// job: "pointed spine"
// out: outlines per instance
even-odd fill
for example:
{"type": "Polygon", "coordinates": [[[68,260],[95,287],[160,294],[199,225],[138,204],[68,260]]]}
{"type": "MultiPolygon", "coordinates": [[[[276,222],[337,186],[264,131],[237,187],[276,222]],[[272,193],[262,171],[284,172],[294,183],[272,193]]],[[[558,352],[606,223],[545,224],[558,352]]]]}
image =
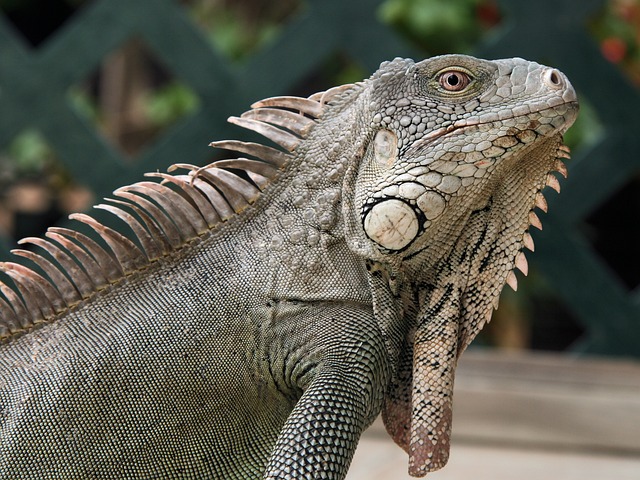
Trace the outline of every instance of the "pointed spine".
{"type": "Polygon", "coordinates": [[[182,196],[167,186],[152,182],[139,182],[135,184],[147,190],[147,194],[162,207],[166,211],[170,213],[170,217],[175,219],[180,228],[188,229],[184,222],[189,224],[189,228],[195,233],[185,238],[189,239],[206,232],[209,228],[201,213],[187,200],[182,196]]]}
{"type": "Polygon", "coordinates": [[[162,231],[170,245],[172,249],[178,248],[182,241],[177,227],[165,213],[157,206],[149,200],[133,192],[121,188],[113,192],[118,197],[126,200],[146,213],[158,226],[162,231]]]}
{"type": "Polygon", "coordinates": [[[260,195],[260,191],[252,185],[247,182],[236,175],[223,169],[203,167],[192,174],[196,178],[200,177],[208,181],[221,191],[225,199],[232,207],[236,213],[241,212],[260,195]]]}
{"type": "Polygon", "coordinates": [[[555,175],[554,175],[550,173],[550,174],[547,175],[546,181],[546,185],[553,189],[554,190],[558,193],[560,193],[560,189],[561,189],[559,182],[555,175]]]}
{"type": "Polygon", "coordinates": [[[0,283],[0,290],[7,300],[14,315],[13,315],[15,327],[20,329],[24,328],[26,319],[30,318],[30,315],[24,302],[16,292],[3,283],[0,283]]]}
{"type": "Polygon", "coordinates": [[[207,223],[208,228],[211,228],[215,225],[221,222],[220,217],[211,204],[204,196],[203,194],[190,184],[191,178],[187,176],[178,176],[159,173],[149,173],[144,176],[161,178],[164,183],[172,183],[179,187],[180,191],[191,201],[193,205],[201,214],[207,223]]]}
{"type": "Polygon", "coordinates": [[[255,160],[240,158],[234,159],[216,161],[214,165],[218,168],[224,168],[239,169],[244,171],[258,187],[262,192],[271,181],[271,179],[277,174],[277,170],[272,166],[266,163],[255,160]]]}
{"type": "MultiPolygon", "coordinates": [[[[0,296],[0,342],[6,340],[19,331],[20,327],[17,317],[14,310],[6,300],[0,296]]],[[[2,288],[0,285],[0,291],[2,288]]]]}
{"type": "Polygon", "coordinates": [[[131,210],[140,218],[155,241],[161,251],[161,254],[164,255],[171,251],[172,247],[167,237],[164,232],[160,227],[141,207],[136,204],[127,202],[119,199],[109,199],[110,202],[121,206],[131,210]]]}
{"type": "Polygon", "coordinates": [[[27,250],[17,249],[13,249],[11,253],[28,259],[38,265],[50,279],[52,284],[59,292],[67,307],[73,306],[81,301],[81,295],[71,281],[54,265],[44,257],[27,250]]]}
{"type": "Polygon", "coordinates": [[[10,275],[9,271],[14,271],[19,275],[29,278],[40,287],[49,304],[53,307],[54,313],[58,313],[68,307],[67,306],[59,291],[48,280],[29,268],[23,265],[11,262],[2,263],[2,270],[9,275],[10,275]]]}
{"type": "Polygon", "coordinates": [[[333,87],[323,92],[319,92],[314,94],[309,97],[312,100],[316,100],[322,105],[330,102],[337,96],[347,91],[352,89],[357,84],[346,84],[333,87]]]}
{"type": "Polygon", "coordinates": [[[34,325],[54,317],[57,312],[55,307],[51,301],[49,295],[41,282],[36,279],[41,278],[31,270],[31,274],[25,275],[19,273],[19,270],[10,268],[5,264],[1,264],[6,274],[10,276],[13,280],[23,298],[25,304],[30,312],[34,325]]]}
{"type": "Polygon", "coordinates": [[[125,274],[132,272],[143,266],[145,256],[135,244],[121,234],[108,227],[101,224],[92,217],[85,214],[73,214],[68,217],[86,224],[96,231],[104,241],[108,244],[122,268],[125,274]]]}
{"type": "MultiPolygon", "coordinates": [[[[157,184],[150,182],[139,182],[129,186],[122,187],[113,193],[118,196],[123,192],[133,192],[147,196],[155,202],[167,213],[169,218],[176,224],[181,240],[179,243],[185,242],[197,235],[197,232],[190,217],[192,215],[189,211],[189,209],[193,210],[186,200],[165,186],[163,192],[155,188],[157,184]]],[[[201,217],[202,228],[206,228],[204,221],[201,217]]]]}
{"type": "Polygon", "coordinates": [[[301,112],[314,118],[319,118],[323,112],[323,106],[318,102],[312,99],[308,99],[290,96],[280,96],[278,97],[273,97],[261,100],[252,104],[251,108],[255,109],[259,108],[270,107],[286,108],[292,110],[301,112]]]}
{"type": "Polygon", "coordinates": [[[568,176],[568,172],[567,168],[565,164],[562,160],[559,159],[558,158],[554,164],[554,170],[558,172],[566,179],[568,176]]]}
{"type": "MultiPolygon", "coordinates": [[[[143,252],[149,261],[156,259],[161,255],[161,250],[154,239],[142,224],[129,213],[117,206],[105,204],[98,204],[93,208],[104,210],[109,212],[116,216],[126,223],[132,230],[140,243],[143,252]]],[[[107,201],[111,201],[110,199],[106,199],[107,201]]]]}
{"type": "Polygon", "coordinates": [[[266,123],[289,130],[299,136],[303,137],[307,135],[316,122],[308,117],[286,110],[270,108],[255,108],[242,114],[240,118],[260,121],[266,123]]]}
{"type": "Polygon", "coordinates": [[[515,274],[511,269],[507,275],[506,282],[513,290],[514,292],[517,291],[518,285],[517,279],[515,274]]]}
{"type": "Polygon", "coordinates": [[[532,237],[530,233],[529,232],[525,232],[523,236],[523,244],[526,248],[532,252],[534,252],[535,248],[534,242],[532,237]]]}
{"type": "Polygon", "coordinates": [[[40,238],[30,237],[22,239],[18,243],[20,246],[28,243],[36,245],[49,253],[61,267],[61,273],[66,274],[82,297],[85,298],[92,292],[93,288],[92,282],[84,270],[80,267],[78,263],[74,260],[61,249],[52,243],[40,238]]]}
{"type": "Polygon", "coordinates": [[[57,227],[51,227],[48,231],[57,233],[75,241],[91,255],[99,265],[106,279],[111,283],[117,281],[124,273],[121,266],[116,259],[93,240],[82,233],[70,229],[57,227]]]}
{"type": "Polygon", "coordinates": [[[546,213],[548,210],[548,205],[544,196],[541,192],[537,192],[535,196],[535,206],[541,210],[546,213]]]}
{"type": "Polygon", "coordinates": [[[529,224],[533,226],[540,230],[542,230],[542,224],[540,220],[537,215],[533,212],[529,212],[529,224]]]}
{"type": "Polygon", "coordinates": [[[522,272],[525,276],[528,275],[528,263],[525,254],[521,251],[516,255],[515,262],[515,267],[522,272]]]}
{"type": "Polygon", "coordinates": [[[94,289],[99,290],[105,287],[108,282],[102,271],[102,268],[89,253],[69,239],[61,234],[49,229],[45,235],[52,240],[58,243],[73,255],[83,267],[92,283],[94,289]]]}
{"type": "MultiPolygon", "coordinates": [[[[255,157],[280,169],[291,157],[291,155],[271,147],[255,143],[235,141],[218,141],[209,143],[210,147],[234,151],[255,157]]],[[[174,169],[174,165],[167,170],[170,172],[174,169]]]]}
{"type": "Polygon", "coordinates": [[[285,149],[290,152],[293,152],[300,143],[301,139],[298,137],[281,129],[267,123],[250,119],[232,116],[228,118],[228,122],[249,130],[255,131],[266,138],[271,140],[285,149]]]}

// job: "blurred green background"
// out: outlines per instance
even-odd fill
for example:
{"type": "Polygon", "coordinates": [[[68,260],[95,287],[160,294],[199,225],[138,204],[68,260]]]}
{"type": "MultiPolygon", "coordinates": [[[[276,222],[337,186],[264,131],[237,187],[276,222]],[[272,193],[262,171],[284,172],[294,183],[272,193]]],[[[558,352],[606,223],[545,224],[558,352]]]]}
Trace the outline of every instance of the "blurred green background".
{"type": "Polygon", "coordinates": [[[18,238],[42,234],[49,225],[64,222],[70,212],[85,210],[116,187],[139,180],[145,171],[163,170],[176,161],[203,164],[215,158],[206,145],[213,139],[246,137],[246,133],[224,123],[227,116],[243,112],[256,99],[279,94],[308,95],[335,85],[356,81],[370,75],[381,61],[404,55],[417,59],[445,53],[467,53],[489,58],[520,56],[558,67],[568,75],[580,95],[582,107],[579,119],[565,139],[575,152],[561,196],[549,192],[550,214],[542,216],[544,231],[534,233],[536,253],[530,256],[531,274],[519,280],[519,293],[504,290],[500,307],[477,343],[502,348],[547,350],[640,357],[640,101],[640,2],[636,0],[539,0],[534,2],[486,0],[306,0],[0,0],[0,260],[7,259],[18,238]]]}

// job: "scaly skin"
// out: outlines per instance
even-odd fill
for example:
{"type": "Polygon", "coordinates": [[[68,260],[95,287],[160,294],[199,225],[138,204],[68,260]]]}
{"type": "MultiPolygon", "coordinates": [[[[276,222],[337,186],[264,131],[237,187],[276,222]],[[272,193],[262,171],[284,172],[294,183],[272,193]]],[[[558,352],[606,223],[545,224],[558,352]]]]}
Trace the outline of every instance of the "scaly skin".
{"type": "MultiPolygon", "coordinates": [[[[558,71],[516,58],[491,62],[458,55],[432,58],[419,63],[398,59],[384,64],[371,78],[309,105],[318,118],[256,110],[255,117],[281,116],[303,139],[286,147],[293,152],[261,195],[239,189],[252,203],[227,193],[228,178],[220,190],[231,202],[216,214],[226,221],[207,228],[196,215],[188,235],[178,230],[158,243],[146,242],[147,262],[120,250],[122,272],[86,268],[109,279],[87,292],[61,294],[70,304],[17,323],[14,318],[21,307],[5,288],[7,322],[0,326],[0,436],[0,478],[51,479],[76,478],[344,478],[361,433],[382,412],[389,433],[409,454],[409,472],[417,477],[442,467],[447,462],[452,418],[451,401],[456,360],[488,319],[505,282],[514,283],[512,268],[527,269],[521,250],[532,246],[528,231],[534,207],[543,205],[539,190],[558,183],[548,172],[564,168],[557,158],[567,156],[560,137],[577,116],[576,95],[567,79],[558,71]]],[[[253,179],[259,186],[275,169],[261,165],[253,179]]],[[[39,279],[5,264],[28,287],[39,279]]],[[[154,209],[129,195],[135,206],[159,218],[154,209]]],[[[193,170],[191,183],[211,172],[193,170]]],[[[265,153],[278,163],[281,154],[265,153]]],[[[26,295],[24,305],[38,302],[26,295]]]]}

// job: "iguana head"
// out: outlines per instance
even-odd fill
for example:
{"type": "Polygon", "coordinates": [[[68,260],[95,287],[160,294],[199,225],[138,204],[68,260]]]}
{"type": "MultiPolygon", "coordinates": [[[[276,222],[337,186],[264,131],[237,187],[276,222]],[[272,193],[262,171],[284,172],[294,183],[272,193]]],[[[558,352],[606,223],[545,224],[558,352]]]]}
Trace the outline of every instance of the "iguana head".
{"type": "Polygon", "coordinates": [[[578,109],[576,93],[566,77],[558,70],[518,58],[490,61],[459,55],[448,55],[417,62],[399,59],[384,64],[370,80],[370,139],[353,180],[354,201],[345,203],[351,217],[352,248],[380,265],[387,265],[419,299],[417,320],[410,330],[405,353],[411,360],[399,361],[400,369],[409,364],[412,372],[397,372],[398,380],[391,386],[385,411],[385,422],[393,438],[410,453],[410,473],[419,476],[442,467],[448,458],[454,368],[457,358],[489,318],[505,282],[515,286],[514,266],[526,272],[526,261],[521,249],[534,247],[527,229],[540,224],[533,208],[547,209],[541,191],[546,185],[559,189],[553,170],[566,174],[561,158],[568,158],[568,149],[562,145],[562,135],[575,120],[578,109]],[[443,311],[456,319],[448,325],[439,312],[443,311]]]}
{"type": "Polygon", "coordinates": [[[366,237],[384,254],[409,256],[430,242],[441,224],[485,206],[490,199],[499,171],[514,158],[521,158],[522,167],[526,168],[525,151],[532,152],[547,139],[560,135],[572,124],[577,112],[576,94],[566,77],[558,70],[520,59],[487,61],[461,55],[446,55],[417,63],[398,59],[384,64],[372,78],[372,137],[360,166],[355,205],[366,237]]]}

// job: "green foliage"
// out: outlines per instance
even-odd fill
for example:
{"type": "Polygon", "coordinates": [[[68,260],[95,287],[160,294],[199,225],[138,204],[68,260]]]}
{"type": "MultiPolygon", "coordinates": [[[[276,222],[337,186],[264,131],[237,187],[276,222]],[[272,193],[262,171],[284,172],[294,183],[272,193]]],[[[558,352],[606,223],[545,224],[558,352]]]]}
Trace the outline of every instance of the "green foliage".
{"type": "Polygon", "coordinates": [[[335,81],[333,82],[337,85],[353,83],[360,81],[368,75],[364,68],[360,65],[350,60],[334,77],[335,81]]]}
{"type": "Polygon", "coordinates": [[[491,24],[497,21],[497,11],[494,4],[485,0],[461,0],[457,1],[437,0],[388,0],[381,5],[380,13],[382,20],[396,27],[399,32],[407,37],[421,48],[433,55],[457,52],[468,52],[491,24]]]}
{"type": "Polygon", "coordinates": [[[36,179],[43,180],[51,186],[58,188],[69,183],[71,179],[60,163],[54,151],[48,144],[45,139],[38,131],[30,129],[24,131],[14,138],[4,151],[0,153],[0,187],[2,191],[12,184],[23,179],[36,179]]]}
{"type": "Polygon", "coordinates": [[[210,40],[217,48],[220,51],[228,57],[234,60],[240,60],[248,57],[250,53],[256,50],[276,35],[278,28],[276,24],[262,24],[254,29],[245,28],[244,23],[240,17],[231,11],[224,11],[218,18],[216,24],[216,28],[212,28],[207,32],[210,40]]]}
{"type": "Polygon", "coordinates": [[[203,28],[212,44],[221,52],[229,58],[238,61],[244,59],[277,36],[285,20],[298,10],[299,4],[298,0],[280,0],[276,2],[261,0],[235,2],[227,0],[186,0],[189,10],[195,22],[203,28]]]}
{"type": "Polygon", "coordinates": [[[195,111],[198,106],[198,98],[188,87],[183,84],[176,82],[172,82],[147,96],[144,101],[145,113],[150,123],[157,127],[164,127],[170,125],[180,118],[195,111]]]}
{"type": "Polygon", "coordinates": [[[565,143],[572,149],[579,147],[587,147],[593,145],[602,138],[604,130],[597,116],[596,110],[590,105],[586,99],[580,97],[580,112],[574,125],[565,133],[564,138],[565,143]]]}
{"type": "Polygon", "coordinates": [[[41,135],[37,131],[31,130],[27,130],[15,138],[8,147],[8,155],[17,176],[37,175],[42,173],[54,158],[54,153],[41,135]]]}
{"type": "Polygon", "coordinates": [[[94,98],[89,95],[82,87],[72,87],[69,91],[69,99],[76,111],[80,113],[86,118],[91,120],[92,122],[97,123],[99,116],[99,109],[97,103],[94,98]]]}
{"type": "Polygon", "coordinates": [[[591,30],[593,34],[599,41],[603,56],[613,63],[619,64],[625,73],[635,85],[640,85],[640,37],[638,33],[640,29],[640,0],[609,0],[604,4],[603,9],[591,23],[591,30]]]}

